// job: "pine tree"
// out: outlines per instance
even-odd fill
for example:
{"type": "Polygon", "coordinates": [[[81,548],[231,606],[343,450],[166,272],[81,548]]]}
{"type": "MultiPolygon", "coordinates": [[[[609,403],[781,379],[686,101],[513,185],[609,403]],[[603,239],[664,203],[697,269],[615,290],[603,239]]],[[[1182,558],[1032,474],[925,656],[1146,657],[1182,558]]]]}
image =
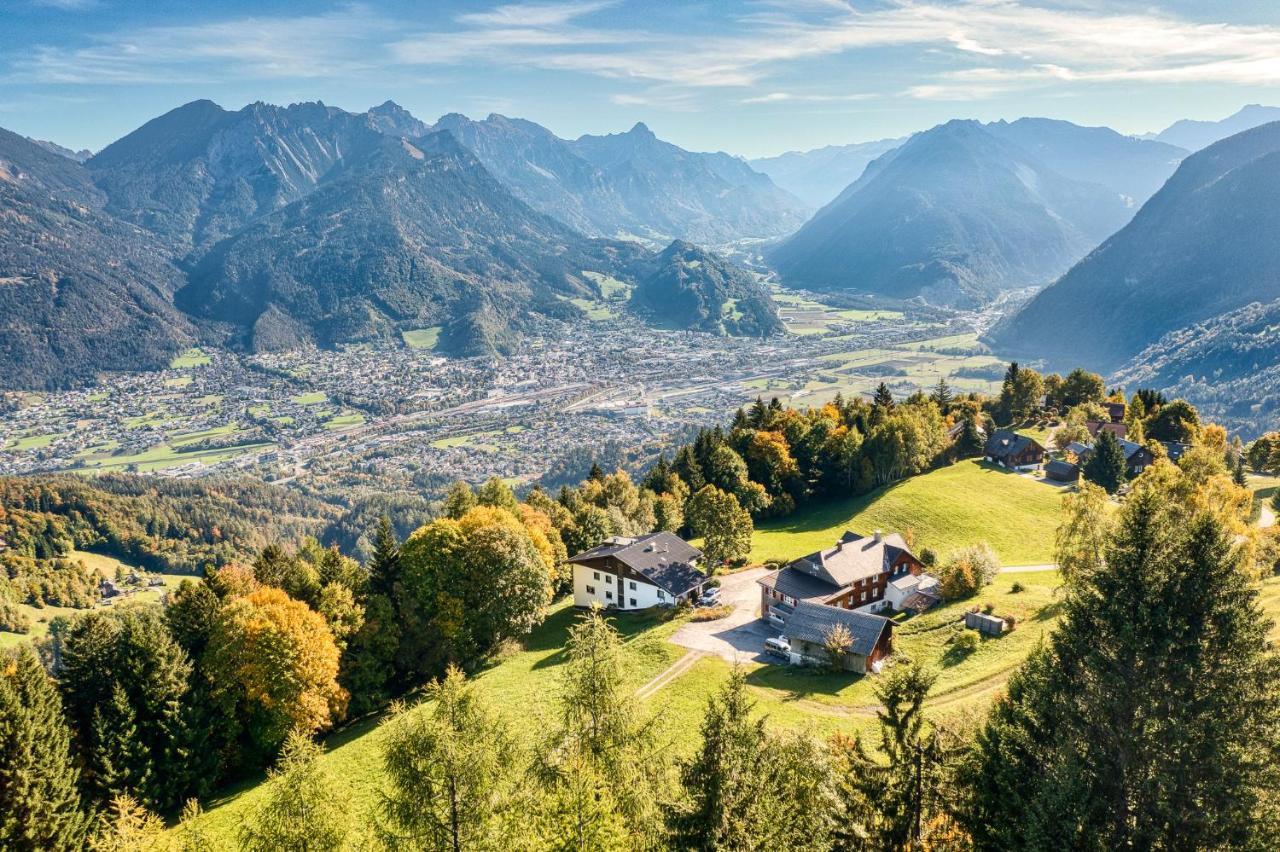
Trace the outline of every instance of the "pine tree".
{"type": "Polygon", "coordinates": [[[754,428],[762,428],[767,419],[768,414],[768,410],[761,396],[757,396],[749,411],[747,418],[747,422],[754,428]]]}
{"type": "Polygon", "coordinates": [[[1082,470],[1082,474],[1085,479],[1102,487],[1110,494],[1116,493],[1125,480],[1126,464],[1125,457],[1117,439],[1110,430],[1100,430],[1097,436],[1093,451],[1082,470]]]}
{"type": "Polygon", "coordinates": [[[0,849],[28,852],[79,850],[83,845],[89,826],[78,790],[79,775],[70,755],[70,732],[64,721],[58,689],[30,648],[22,646],[0,652],[0,849]]]}
{"type": "Polygon", "coordinates": [[[979,848],[1190,849],[1272,849],[1280,828],[1275,791],[1280,783],[1280,661],[1266,638],[1270,629],[1223,523],[1212,514],[1193,515],[1163,482],[1142,477],[1124,505],[1102,569],[1081,574],[1067,589],[1062,615],[1045,648],[1033,654],[1009,683],[1006,697],[996,703],[977,739],[973,760],[965,774],[969,793],[963,817],[979,848]]]}
{"type": "Polygon", "coordinates": [[[955,443],[955,454],[958,459],[972,458],[982,455],[985,448],[985,443],[977,425],[975,416],[970,415],[963,418],[961,431],[955,443]]]}
{"type": "Polygon", "coordinates": [[[891,413],[894,407],[894,399],[891,391],[885,382],[881,381],[874,392],[873,399],[873,406],[884,414],[891,413]]]}
{"type": "Polygon", "coordinates": [[[875,693],[883,708],[877,712],[882,731],[881,744],[889,764],[881,776],[881,785],[873,796],[881,821],[880,830],[890,848],[917,848],[923,836],[925,825],[934,815],[943,811],[945,799],[942,791],[945,782],[947,756],[938,731],[928,724],[923,715],[923,704],[937,677],[914,663],[893,667],[877,685],[875,693]]]}
{"type": "Polygon", "coordinates": [[[593,462],[590,469],[588,478],[593,481],[601,482],[604,478],[604,473],[597,462],[593,462]]]}
{"type": "Polygon", "coordinates": [[[1233,480],[1234,484],[1240,487],[1247,487],[1247,478],[1245,468],[1244,457],[1241,455],[1236,455],[1235,462],[1233,469],[1233,480]]]}
{"type": "Polygon", "coordinates": [[[112,798],[108,812],[101,821],[90,845],[91,852],[166,852],[170,848],[164,837],[164,823],[129,794],[120,794],[112,798]]]}

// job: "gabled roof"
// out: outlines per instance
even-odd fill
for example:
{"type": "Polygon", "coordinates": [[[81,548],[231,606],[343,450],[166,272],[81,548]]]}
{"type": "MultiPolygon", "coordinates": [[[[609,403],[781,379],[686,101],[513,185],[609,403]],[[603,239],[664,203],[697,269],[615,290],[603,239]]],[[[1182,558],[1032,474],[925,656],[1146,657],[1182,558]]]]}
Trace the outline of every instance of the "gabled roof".
{"type": "Polygon", "coordinates": [[[1126,460],[1130,459],[1136,454],[1146,448],[1142,445],[1123,438],[1118,438],[1118,442],[1126,460]]]}
{"type": "Polygon", "coordinates": [[[782,633],[792,642],[803,641],[821,645],[825,640],[827,633],[834,624],[842,624],[847,628],[853,640],[850,651],[855,654],[866,656],[870,654],[885,631],[891,629],[891,623],[888,618],[806,601],[800,601],[787,619],[782,633]]]}
{"type": "Polygon", "coordinates": [[[1034,447],[1043,452],[1043,447],[1033,439],[1008,430],[997,430],[991,434],[985,445],[984,454],[993,458],[998,458],[1021,454],[1028,447],[1034,447]]]}
{"type": "Polygon", "coordinates": [[[838,589],[849,585],[856,581],[891,571],[892,565],[901,555],[905,554],[915,559],[901,535],[895,533],[886,535],[862,536],[847,530],[834,547],[816,552],[795,560],[785,567],[782,572],[793,572],[819,580],[838,589]]]}
{"type": "Polygon", "coordinates": [[[1079,466],[1069,462],[1058,460],[1051,460],[1045,464],[1045,475],[1052,477],[1058,476],[1072,478],[1078,476],[1079,472],[1079,466]]]}
{"type": "Polygon", "coordinates": [[[576,564],[588,564],[612,557],[643,576],[659,587],[674,595],[681,595],[706,582],[707,576],[694,567],[702,552],[670,532],[657,532],[637,537],[612,537],[596,547],[572,557],[567,561],[576,564]]]}

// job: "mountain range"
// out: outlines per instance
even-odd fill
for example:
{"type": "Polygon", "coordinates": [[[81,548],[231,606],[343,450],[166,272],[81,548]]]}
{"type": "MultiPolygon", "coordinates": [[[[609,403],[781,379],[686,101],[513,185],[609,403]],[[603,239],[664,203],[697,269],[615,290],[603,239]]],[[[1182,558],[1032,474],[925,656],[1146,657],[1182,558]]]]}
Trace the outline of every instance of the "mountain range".
{"type": "Polygon", "coordinates": [[[774,157],[759,158],[748,161],[752,168],[769,176],[777,185],[816,209],[824,206],[834,199],[844,188],[858,179],[869,164],[878,157],[899,146],[905,141],[904,137],[841,145],[832,145],[806,151],[790,151],[774,157]]]}
{"type": "MultiPolygon", "coordinates": [[[[398,338],[400,329],[442,325],[442,348],[462,355],[507,350],[515,331],[537,323],[539,316],[571,319],[583,312],[561,296],[600,296],[590,271],[633,282],[653,274],[653,254],[638,242],[597,238],[589,222],[571,223],[537,208],[556,206],[546,193],[531,205],[514,179],[491,172],[467,140],[494,162],[515,137],[496,116],[483,123],[498,141],[486,149],[458,116],[431,127],[390,103],[358,115],[315,102],[282,107],[258,103],[230,112],[209,101],[195,101],[156,118],[81,163],[10,132],[0,142],[0,295],[0,386],[50,387],[87,381],[98,370],[158,367],[195,339],[257,350],[398,338]]],[[[731,219],[731,207],[786,197],[764,177],[728,155],[692,155],[638,130],[566,144],[547,133],[550,148],[587,179],[582,199],[569,192],[560,211],[593,210],[592,181],[605,196],[625,187],[628,216],[670,208],[697,212],[680,221],[731,219]]],[[[716,262],[692,267],[685,286],[715,294],[725,288],[716,262]]],[[[773,222],[775,213],[753,207],[740,221],[773,222]]],[[[645,229],[656,236],[679,218],[669,214],[645,229]]],[[[739,236],[726,225],[716,234],[726,239],[739,236]]],[[[731,321],[716,328],[732,334],[740,327],[731,321]]]]}
{"type": "Polygon", "coordinates": [[[1175,167],[1183,151],[1157,142],[1137,140],[1103,128],[1087,128],[1047,119],[1023,119],[1009,124],[955,120],[915,135],[869,164],[859,179],[767,255],[787,284],[825,290],[852,290],[901,298],[919,298],[938,305],[973,306],[1004,290],[1045,283],[1060,274],[1103,239],[1125,224],[1135,209],[1175,167]]]}
{"type": "Polygon", "coordinates": [[[1149,135],[1152,139],[1180,147],[1190,151],[1197,151],[1237,133],[1268,123],[1280,120],[1280,108],[1250,103],[1232,115],[1217,121],[1208,121],[1184,119],[1174,123],[1160,133],[1149,135]]]}
{"type": "MultiPolygon", "coordinates": [[[[1004,351],[1044,358],[1054,365],[1076,364],[1106,372],[1138,369],[1124,364],[1164,338],[1163,350],[1187,328],[1226,316],[1253,303],[1268,303],[1280,298],[1280,243],[1274,237],[1280,230],[1280,126],[1279,122],[1256,127],[1215,143],[1185,159],[1173,175],[1128,224],[991,333],[992,343],[1004,351]]],[[[1185,375],[1211,375],[1222,367],[1207,327],[1197,330],[1196,363],[1184,358],[1168,360],[1156,372],[1167,381],[1185,375]]],[[[1215,326],[1220,332],[1239,328],[1231,321],[1215,326]]]]}

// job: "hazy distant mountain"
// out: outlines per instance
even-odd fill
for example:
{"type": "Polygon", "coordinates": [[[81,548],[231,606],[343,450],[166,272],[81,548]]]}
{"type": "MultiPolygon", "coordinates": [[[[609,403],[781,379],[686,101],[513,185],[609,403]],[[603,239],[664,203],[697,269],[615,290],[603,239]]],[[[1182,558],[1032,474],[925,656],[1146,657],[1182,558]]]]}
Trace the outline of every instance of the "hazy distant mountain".
{"type": "Polygon", "coordinates": [[[833,145],[806,151],[791,151],[778,156],[749,160],[751,167],[769,176],[773,182],[816,209],[830,202],[846,187],[860,177],[868,164],[881,155],[899,146],[905,141],[903,137],[842,145],[833,145]]]}
{"type": "Polygon", "coordinates": [[[87,149],[83,149],[79,151],[75,151],[53,142],[45,140],[41,140],[27,137],[29,141],[47,151],[72,160],[78,163],[82,163],[92,156],[92,152],[87,149]]]}
{"type": "Polygon", "coordinates": [[[1127,225],[992,333],[994,343],[1008,352],[1111,371],[1170,332],[1216,318],[1254,302],[1270,302],[1280,297],[1280,173],[1280,125],[1279,121],[1243,132],[1191,155],[1127,225]]]}
{"type": "Polygon", "coordinates": [[[724,334],[747,336],[766,336],[782,332],[784,328],[775,305],[762,285],[749,273],[698,247],[684,241],[675,241],[659,255],[638,265],[635,270],[637,281],[630,303],[634,308],[666,325],[724,334]]]}
{"type": "Polygon", "coordinates": [[[723,153],[692,153],[657,138],[643,123],[637,123],[629,132],[602,136],[585,135],[570,144],[574,152],[598,169],[629,213],[629,221],[620,224],[641,236],[656,239],[677,237],[702,243],[726,242],[746,238],[769,238],[789,233],[801,225],[809,211],[805,204],[742,160],[723,153]]]}
{"type": "Polygon", "coordinates": [[[103,212],[105,200],[81,165],[15,134],[0,129],[0,388],[55,387],[90,380],[98,370],[164,367],[173,354],[193,342],[193,327],[171,304],[172,294],[182,279],[157,242],[142,229],[120,222],[103,212]]]}
{"type": "Polygon", "coordinates": [[[1163,142],[1122,135],[1107,127],[1084,127],[1065,121],[1042,118],[1022,118],[1010,123],[1002,121],[984,125],[985,129],[997,137],[1018,145],[1055,172],[1070,179],[1100,184],[1123,195],[1135,210],[1160,188],[1189,151],[1163,142]]]}
{"type": "Polygon", "coordinates": [[[1280,121],[1280,107],[1275,107],[1252,104],[1244,107],[1229,117],[1218,121],[1180,120],[1154,136],[1155,140],[1178,146],[1190,151],[1197,151],[1237,133],[1271,122],[1280,121]]]}
{"type": "Polygon", "coordinates": [[[385,134],[413,138],[425,136],[433,131],[433,127],[415,117],[408,110],[389,100],[378,106],[371,108],[367,114],[372,118],[374,127],[385,134]]]}
{"type": "Polygon", "coordinates": [[[577,310],[552,294],[587,295],[588,287],[579,277],[583,269],[613,273],[645,253],[639,246],[591,241],[518,201],[449,133],[436,133],[414,142],[383,136],[374,152],[304,198],[275,211],[213,249],[191,273],[191,284],[178,293],[178,305],[197,316],[232,323],[244,329],[246,345],[258,350],[395,338],[399,328],[444,325],[443,348],[468,355],[508,349],[511,330],[525,325],[531,311],[569,317],[577,310]]]}
{"type": "Polygon", "coordinates": [[[908,298],[917,297],[938,305],[972,305],[1005,289],[1044,283],[1060,274],[1098,242],[1124,224],[1132,212],[1119,193],[1100,184],[1066,178],[1029,151],[973,121],[955,120],[918,134],[870,164],[860,179],[767,255],[787,284],[818,289],[842,289],[908,298]]]}

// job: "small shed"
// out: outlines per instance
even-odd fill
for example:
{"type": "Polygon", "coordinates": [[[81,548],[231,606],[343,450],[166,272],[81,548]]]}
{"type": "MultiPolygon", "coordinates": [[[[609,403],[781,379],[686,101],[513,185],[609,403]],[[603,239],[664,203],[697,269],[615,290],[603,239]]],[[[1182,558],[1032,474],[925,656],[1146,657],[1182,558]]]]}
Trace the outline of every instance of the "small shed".
{"type": "Polygon", "coordinates": [[[1007,625],[1003,618],[979,612],[970,611],[965,614],[965,628],[976,630],[983,634],[997,636],[1002,635],[1006,630],[1007,625]]]}
{"type": "Polygon", "coordinates": [[[1044,469],[1046,478],[1061,482],[1074,482],[1079,478],[1080,470],[1078,465],[1070,462],[1059,460],[1051,460],[1045,464],[1044,469]]]}

